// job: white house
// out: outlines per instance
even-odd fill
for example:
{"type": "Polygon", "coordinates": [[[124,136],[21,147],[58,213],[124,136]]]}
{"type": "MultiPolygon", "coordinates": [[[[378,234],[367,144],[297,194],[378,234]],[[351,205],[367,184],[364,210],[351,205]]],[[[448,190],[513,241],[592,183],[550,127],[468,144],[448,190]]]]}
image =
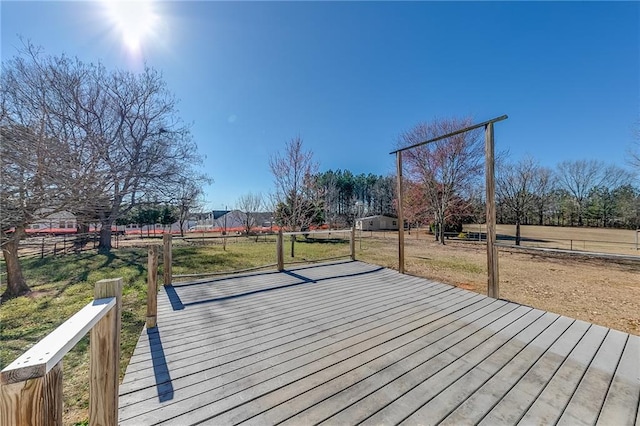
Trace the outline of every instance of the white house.
{"type": "Polygon", "coordinates": [[[398,230],[398,219],[392,217],[381,215],[372,216],[361,218],[356,219],[356,229],[366,231],[393,230],[398,230]]]}

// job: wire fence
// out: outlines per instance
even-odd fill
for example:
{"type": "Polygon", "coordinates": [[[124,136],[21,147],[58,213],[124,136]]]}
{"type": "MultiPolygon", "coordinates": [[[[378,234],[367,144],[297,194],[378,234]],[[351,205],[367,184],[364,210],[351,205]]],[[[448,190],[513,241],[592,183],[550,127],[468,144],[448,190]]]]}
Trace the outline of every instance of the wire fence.
{"type": "MultiPolygon", "coordinates": [[[[631,255],[640,255],[640,242],[633,237],[633,231],[629,231],[625,242],[614,238],[600,239],[574,237],[576,238],[551,237],[545,236],[541,237],[523,236],[520,242],[521,247],[552,249],[597,253],[605,253],[631,255]]],[[[468,243],[486,243],[486,232],[465,231],[463,232],[445,232],[445,240],[458,241],[468,243]]],[[[356,241],[364,239],[396,239],[398,231],[392,230],[381,230],[379,231],[356,231],[356,241]]],[[[405,239],[428,240],[435,240],[436,236],[428,229],[420,228],[405,229],[405,239]]],[[[515,236],[511,235],[498,233],[496,242],[502,245],[515,245],[515,236]]]]}

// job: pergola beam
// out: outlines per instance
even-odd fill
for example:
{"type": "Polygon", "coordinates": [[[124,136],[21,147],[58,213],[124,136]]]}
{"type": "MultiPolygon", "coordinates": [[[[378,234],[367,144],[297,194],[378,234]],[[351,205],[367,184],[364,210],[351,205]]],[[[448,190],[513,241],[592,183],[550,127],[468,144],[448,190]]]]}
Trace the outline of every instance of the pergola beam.
{"type": "Polygon", "coordinates": [[[430,143],[450,137],[486,126],[491,123],[491,124],[497,122],[507,119],[509,117],[506,115],[502,115],[502,116],[480,123],[446,134],[437,137],[423,142],[417,143],[407,147],[401,148],[397,150],[391,152],[390,154],[394,154],[421,146],[430,143]]]}

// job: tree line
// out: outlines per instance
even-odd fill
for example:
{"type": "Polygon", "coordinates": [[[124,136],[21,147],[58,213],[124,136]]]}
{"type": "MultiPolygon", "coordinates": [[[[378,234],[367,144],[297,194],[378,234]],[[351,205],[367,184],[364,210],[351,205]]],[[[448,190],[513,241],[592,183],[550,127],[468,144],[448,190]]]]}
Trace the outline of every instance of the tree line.
{"type": "MultiPolygon", "coordinates": [[[[608,227],[635,229],[640,228],[640,191],[636,179],[640,171],[640,144],[637,149],[629,149],[629,169],[595,160],[561,161],[554,169],[543,167],[531,155],[519,160],[512,160],[507,153],[499,153],[496,168],[496,202],[498,223],[516,225],[516,244],[520,244],[520,226],[524,224],[608,227]]],[[[440,242],[445,243],[445,232],[461,231],[464,223],[485,222],[484,177],[484,137],[481,129],[464,133],[404,151],[403,174],[405,218],[409,226],[431,226],[440,242]]],[[[379,214],[397,216],[396,176],[356,175],[347,170],[318,172],[318,165],[313,162],[313,153],[303,149],[302,139],[298,137],[288,142],[283,155],[277,154],[271,159],[270,166],[275,179],[274,211],[277,223],[299,231],[315,223],[351,224],[354,217],[379,214]]],[[[471,118],[452,118],[420,123],[400,134],[395,145],[399,150],[471,125],[471,118]]]]}

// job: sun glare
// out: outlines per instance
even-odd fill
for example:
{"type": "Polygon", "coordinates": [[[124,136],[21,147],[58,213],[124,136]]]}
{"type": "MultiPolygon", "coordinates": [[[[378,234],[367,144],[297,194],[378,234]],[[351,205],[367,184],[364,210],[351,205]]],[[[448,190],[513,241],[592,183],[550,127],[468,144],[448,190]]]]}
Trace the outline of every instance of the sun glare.
{"type": "Polygon", "coordinates": [[[119,1],[110,1],[106,0],[104,3],[109,21],[113,24],[123,43],[127,50],[134,54],[140,52],[143,43],[152,37],[158,24],[159,18],[154,9],[154,5],[152,1],[139,0],[119,1]]]}

